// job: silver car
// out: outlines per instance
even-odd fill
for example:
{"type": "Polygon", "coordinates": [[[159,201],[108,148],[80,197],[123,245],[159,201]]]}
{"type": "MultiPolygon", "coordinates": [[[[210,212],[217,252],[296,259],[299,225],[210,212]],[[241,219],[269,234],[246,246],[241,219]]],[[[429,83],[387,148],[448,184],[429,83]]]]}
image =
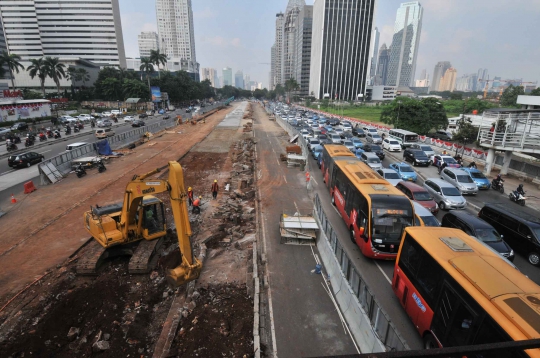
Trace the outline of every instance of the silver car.
{"type": "Polygon", "coordinates": [[[462,194],[467,194],[476,195],[478,192],[478,188],[476,184],[469,174],[461,169],[453,168],[445,168],[441,173],[441,179],[443,179],[459,189],[462,194]]]}
{"type": "Polygon", "coordinates": [[[369,166],[374,170],[382,169],[382,164],[379,158],[375,153],[369,152],[362,152],[360,156],[360,160],[367,164],[369,166]]]}
{"type": "Polygon", "coordinates": [[[431,194],[431,195],[438,204],[441,210],[460,209],[464,209],[467,203],[465,198],[461,194],[461,193],[456,187],[449,183],[441,179],[435,178],[429,178],[425,180],[423,187],[431,194]]]}
{"type": "Polygon", "coordinates": [[[382,144],[382,137],[379,135],[375,133],[368,132],[366,137],[366,141],[371,143],[378,144],[382,144]]]}
{"type": "Polygon", "coordinates": [[[402,180],[400,176],[395,170],[387,168],[377,169],[377,173],[380,175],[391,184],[395,187],[399,182],[403,181],[402,180]]]}

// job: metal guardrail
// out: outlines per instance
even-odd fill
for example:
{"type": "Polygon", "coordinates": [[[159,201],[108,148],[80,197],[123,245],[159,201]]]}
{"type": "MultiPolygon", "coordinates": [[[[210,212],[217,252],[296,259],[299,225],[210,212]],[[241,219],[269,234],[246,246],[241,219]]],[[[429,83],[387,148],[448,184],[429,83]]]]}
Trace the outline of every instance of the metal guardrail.
{"type": "Polygon", "coordinates": [[[321,224],[320,230],[324,232],[328,240],[338,262],[340,263],[341,271],[346,279],[349,287],[350,292],[354,293],[354,298],[369,319],[373,330],[376,334],[381,342],[386,346],[388,351],[399,351],[408,350],[409,348],[405,341],[395,328],[387,314],[381,306],[365,281],[359,269],[355,267],[353,261],[349,258],[335,232],[323,209],[319,196],[316,195],[314,201],[314,216],[316,216],[321,224]]]}

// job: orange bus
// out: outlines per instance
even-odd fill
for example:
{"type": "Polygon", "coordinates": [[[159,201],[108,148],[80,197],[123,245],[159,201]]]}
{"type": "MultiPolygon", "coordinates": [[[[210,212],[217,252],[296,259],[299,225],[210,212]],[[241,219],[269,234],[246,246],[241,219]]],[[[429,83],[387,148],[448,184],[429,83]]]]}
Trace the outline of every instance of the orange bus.
{"type": "MultiPolygon", "coordinates": [[[[458,229],[435,227],[410,227],[405,229],[402,242],[396,262],[392,284],[393,290],[423,339],[425,348],[453,347],[540,338],[540,287],[516,269],[490,248],[458,229]]],[[[483,357],[540,357],[540,349],[515,352],[498,351],[483,357]]]]}
{"type": "Polygon", "coordinates": [[[327,184],[330,189],[331,200],[338,210],[350,231],[351,240],[357,244],[365,257],[380,259],[395,259],[400,245],[403,229],[408,226],[414,225],[414,207],[406,195],[376,173],[366,164],[360,161],[339,159],[333,161],[332,169],[329,174],[327,184]]]}
{"type": "Polygon", "coordinates": [[[333,168],[333,163],[337,160],[347,159],[348,160],[358,160],[355,155],[349,149],[342,145],[334,144],[327,144],[323,146],[323,150],[320,155],[319,166],[322,172],[324,182],[328,183],[329,174],[333,168]]]}

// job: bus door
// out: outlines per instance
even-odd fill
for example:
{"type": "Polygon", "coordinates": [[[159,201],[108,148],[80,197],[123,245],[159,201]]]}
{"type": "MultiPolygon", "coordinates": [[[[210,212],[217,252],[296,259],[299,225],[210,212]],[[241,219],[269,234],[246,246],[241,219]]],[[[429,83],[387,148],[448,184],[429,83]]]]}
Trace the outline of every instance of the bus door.
{"type": "Polygon", "coordinates": [[[345,212],[346,216],[345,219],[348,227],[352,226],[354,224],[352,220],[353,214],[352,216],[352,211],[354,207],[356,197],[355,192],[349,182],[346,185],[345,206],[345,212]]]}

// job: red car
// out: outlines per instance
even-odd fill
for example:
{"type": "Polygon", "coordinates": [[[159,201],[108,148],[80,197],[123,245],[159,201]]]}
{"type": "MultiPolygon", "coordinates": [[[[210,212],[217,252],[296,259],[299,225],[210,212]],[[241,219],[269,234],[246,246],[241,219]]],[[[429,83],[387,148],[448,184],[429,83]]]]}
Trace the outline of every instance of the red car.
{"type": "Polygon", "coordinates": [[[460,168],[461,166],[453,157],[446,155],[435,155],[430,158],[430,160],[432,165],[438,167],[443,164],[443,162],[447,164],[447,167],[454,168],[460,168]]]}
{"type": "Polygon", "coordinates": [[[404,193],[410,200],[414,200],[427,209],[434,215],[438,214],[439,208],[437,204],[429,193],[426,189],[412,182],[406,181],[402,181],[396,184],[396,188],[404,193]]]}

